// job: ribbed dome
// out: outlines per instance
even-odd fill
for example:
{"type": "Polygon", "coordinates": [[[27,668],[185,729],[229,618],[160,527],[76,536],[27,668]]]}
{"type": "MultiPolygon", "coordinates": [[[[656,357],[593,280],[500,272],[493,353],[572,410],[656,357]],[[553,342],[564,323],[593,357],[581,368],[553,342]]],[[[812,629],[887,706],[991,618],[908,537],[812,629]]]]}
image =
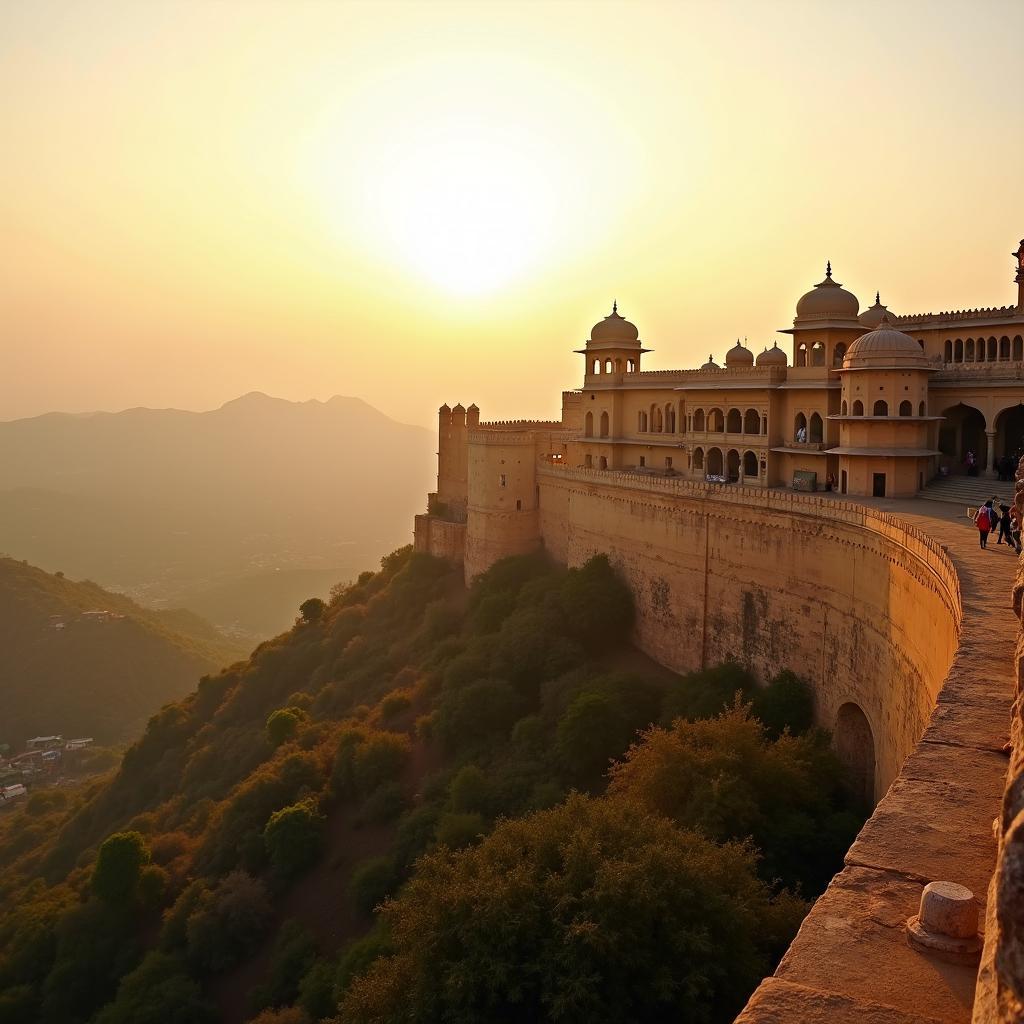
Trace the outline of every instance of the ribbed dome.
{"type": "Polygon", "coordinates": [[[726,366],[754,366],[754,355],[750,350],[742,346],[737,339],[736,345],[727,352],[725,359],[726,366]]]}
{"type": "Polygon", "coordinates": [[[718,369],[720,368],[718,364],[713,361],[713,356],[709,354],[709,360],[699,368],[703,370],[714,369],[718,369]]]}
{"type": "Polygon", "coordinates": [[[756,357],[756,365],[761,366],[769,366],[773,365],[786,366],[788,362],[787,357],[784,351],[778,347],[776,341],[771,349],[766,348],[756,357]]]}
{"type": "Polygon", "coordinates": [[[859,322],[864,326],[870,329],[878,327],[886,316],[892,317],[886,306],[880,303],[880,294],[876,292],[875,304],[861,313],[858,318],[859,322]]]}
{"type": "Polygon", "coordinates": [[[929,364],[923,349],[915,339],[891,326],[886,315],[879,327],[858,337],[846,352],[843,362],[843,369],[880,368],[927,368],[929,364]]]}
{"type": "Polygon", "coordinates": [[[590,338],[591,342],[614,343],[631,346],[638,343],[638,330],[636,326],[618,314],[616,302],[611,313],[593,327],[590,338]]]}
{"type": "Polygon", "coordinates": [[[827,266],[825,279],[799,299],[796,309],[796,319],[856,319],[859,311],[859,301],[856,296],[842,288],[840,284],[832,280],[830,261],[827,266]]]}

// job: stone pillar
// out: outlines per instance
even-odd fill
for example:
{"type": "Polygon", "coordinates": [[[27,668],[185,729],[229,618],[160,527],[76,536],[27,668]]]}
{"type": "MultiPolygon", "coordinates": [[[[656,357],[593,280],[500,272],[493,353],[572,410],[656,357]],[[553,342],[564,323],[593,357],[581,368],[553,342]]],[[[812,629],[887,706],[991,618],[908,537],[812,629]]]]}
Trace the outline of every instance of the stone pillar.
{"type": "Polygon", "coordinates": [[[989,478],[994,478],[997,474],[996,461],[997,463],[996,450],[996,429],[986,429],[986,463],[984,475],[989,478]]]}

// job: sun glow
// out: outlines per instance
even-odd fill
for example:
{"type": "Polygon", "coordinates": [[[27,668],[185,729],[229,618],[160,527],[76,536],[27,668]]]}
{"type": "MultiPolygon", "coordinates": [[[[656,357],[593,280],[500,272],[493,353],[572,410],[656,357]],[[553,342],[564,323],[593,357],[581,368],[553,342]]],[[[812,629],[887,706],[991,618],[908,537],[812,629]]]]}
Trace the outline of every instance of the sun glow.
{"type": "MultiPolygon", "coordinates": [[[[350,245],[354,237],[382,263],[395,265],[451,295],[480,296],[511,286],[579,244],[595,173],[574,170],[580,154],[597,144],[597,113],[561,84],[491,61],[484,70],[474,62],[429,64],[409,69],[343,106],[335,118],[325,118],[322,149],[311,161],[321,172],[314,189],[338,236],[350,245]]],[[[615,167],[602,167],[599,173],[623,173],[615,167]]]]}

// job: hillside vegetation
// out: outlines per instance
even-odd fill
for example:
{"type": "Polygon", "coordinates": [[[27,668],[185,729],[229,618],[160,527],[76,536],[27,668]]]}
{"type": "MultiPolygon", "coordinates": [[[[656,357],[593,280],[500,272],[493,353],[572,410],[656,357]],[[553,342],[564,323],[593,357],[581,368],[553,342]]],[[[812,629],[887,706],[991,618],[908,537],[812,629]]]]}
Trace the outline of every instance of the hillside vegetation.
{"type": "Polygon", "coordinates": [[[60,803],[39,794],[0,823],[0,1024],[194,1024],[206,1021],[309,1022],[728,1021],[784,951],[812,897],[826,885],[862,819],[824,735],[810,729],[811,703],[801,680],[785,673],[761,688],[737,665],[681,677],[652,665],[627,644],[633,615],[630,593],[602,556],[568,572],[531,557],[499,562],[467,592],[450,565],[403,549],[325,602],[307,600],[293,630],[257,648],[250,660],[203,679],[193,695],[157,713],[114,775],[60,803]]]}
{"type": "Polygon", "coordinates": [[[91,736],[104,744],[138,737],[152,712],[192,691],[198,677],[236,659],[242,652],[202,619],[188,611],[153,611],[87,581],[77,582],[8,558],[0,558],[0,678],[3,682],[0,712],[0,741],[17,750],[29,736],[54,733],[91,736]]]}

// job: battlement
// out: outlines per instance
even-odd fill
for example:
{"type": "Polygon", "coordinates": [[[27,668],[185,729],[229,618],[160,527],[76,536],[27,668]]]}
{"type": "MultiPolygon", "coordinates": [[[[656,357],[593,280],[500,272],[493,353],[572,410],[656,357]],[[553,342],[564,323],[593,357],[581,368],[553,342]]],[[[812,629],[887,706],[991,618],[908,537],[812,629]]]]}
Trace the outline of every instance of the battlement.
{"type": "Polygon", "coordinates": [[[966,310],[945,311],[937,313],[911,314],[900,315],[889,318],[894,324],[905,326],[915,325],[940,326],[946,323],[955,323],[969,320],[992,319],[1013,319],[1024,320],[1024,313],[1016,306],[1005,306],[1003,307],[990,307],[966,310]]]}
{"type": "Polygon", "coordinates": [[[517,430],[525,428],[533,428],[545,430],[562,428],[562,421],[545,421],[521,419],[515,420],[483,421],[478,424],[478,430],[517,430]]]}

